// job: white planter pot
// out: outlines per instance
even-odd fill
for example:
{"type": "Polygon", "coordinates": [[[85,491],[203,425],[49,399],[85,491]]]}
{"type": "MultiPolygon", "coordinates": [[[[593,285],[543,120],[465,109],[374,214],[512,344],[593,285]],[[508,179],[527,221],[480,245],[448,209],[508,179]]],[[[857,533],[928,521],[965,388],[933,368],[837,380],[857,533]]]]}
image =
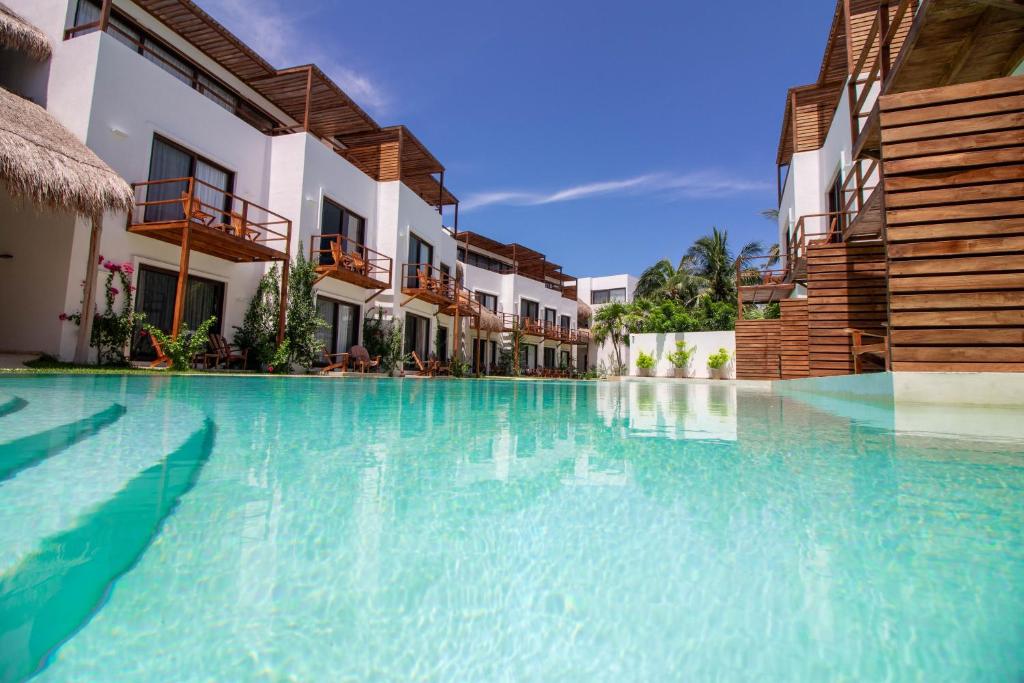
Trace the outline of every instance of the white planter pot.
{"type": "Polygon", "coordinates": [[[725,368],[709,368],[709,374],[712,379],[723,379],[725,375],[725,368]]]}
{"type": "Polygon", "coordinates": [[[690,370],[687,366],[687,368],[674,368],[673,373],[674,378],[686,378],[690,376],[690,370]]]}
{"type": "Polygon", "coordinates": [[[652,376],[652,369],[648,368],[638,368],[637,373],[638,371],[638,376],[644,377],[648,377],[652,376]]]}

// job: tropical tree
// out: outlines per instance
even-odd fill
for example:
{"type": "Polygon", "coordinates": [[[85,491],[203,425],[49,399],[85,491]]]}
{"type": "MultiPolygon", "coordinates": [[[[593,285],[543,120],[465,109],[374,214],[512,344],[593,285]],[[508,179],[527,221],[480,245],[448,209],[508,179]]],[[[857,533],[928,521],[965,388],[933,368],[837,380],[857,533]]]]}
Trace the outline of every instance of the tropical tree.
{"type": "Polygon", "coordinates": [[[606,340],[610,340],[612,345],[615,363],[615,373],[621,373],[624,366],[622,359],[621,346],[629,343],[629,330],[627,326],[630,314],[630,307],[620,302],[615,302],[602,306],[594,315],[594,322],[592,330],[593,337],[598,344],[603,344],[606,340]]]}
{"type": "Polygon", "coordinates": [[[706,281],[708,293],[711,299],[718,302],[732,301],[736,294],[736,284],[735,279],[737,270],[747,270],[755,258],[763,254],[765,250],[762,244],[756,241],[749,242],[743,246],[735,258],[728,244],[728,232],[713,228],[712,233],[697,239],[687,252],[686,258],[696,275],[706,281]]]}
{"type": "Polygon", "coordinates": [[[695,304],[699,298],[708,294],[708,282],[692,270],[688,257],[684,256],[676,268],[668,259],[662,259],[641,274],[634,292],[634,297],[642,299],[655,299],[670,298],[678,300],[688,306],[695,304]]]}

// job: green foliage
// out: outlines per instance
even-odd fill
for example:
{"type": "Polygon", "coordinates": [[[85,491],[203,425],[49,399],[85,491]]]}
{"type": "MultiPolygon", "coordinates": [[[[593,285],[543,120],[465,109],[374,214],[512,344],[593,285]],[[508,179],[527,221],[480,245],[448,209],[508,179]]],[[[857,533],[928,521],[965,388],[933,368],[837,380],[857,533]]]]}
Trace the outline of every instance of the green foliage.
{"type": "Polygon", "coordinates": [[[301,250],[290,266],[286,335],[291,363],[295,363],[307,369],[319,358],[324,345],[316,336],[316,331],[329,325],[318,315],[313,288],[317,276],[314,262],[306,259],[301,250]]]}
{"type": "Polygon", "coordinates": [[[763,305],[752,305],[744,307],[744,320],[760,320],[777,319],[781,317],[780,305],[776,302],[763,305]]]}
{"type": "Polygon", "coordinates": [[[103,365],[127,365],[125,351],[137,327],[145,319],[145,315],[133,310],[133,288],[131,284],[132,267],[130,263],[119,264],[109,261],[103,261],[101,265],[108,271],[104,285],[105,301],[105,310],[101,313],[97,311],[93,319],[90,342],[93,347],[97,348],[99,363],[103,365]],[[115,310],[115,301],[120,296],[121,302],[120,310],[115,310]],[[115,275],[119,278],[120,288],[114,286],[115,275]]]}
{"type": "Polygon", "coordinates": [[[636,362],[637,368],[646,370],[654,368],[656,362],[654,356],[641,351],[638,355],[636,362]]]}
{"type": "Polygon", "coordinates": [[[379,306],[367,311],[363,321],[363,338],[364,346],[371,357],[381,356],[383,358],[387,351],[388,338],[393,324],[391,317],[386,317],[384,309],[379,306]]]}
{"type": "Polygon", "coordinates": [[[383,352],[379,354],[381,358],[381,365],[384,371],[389,373],[402,368],[405,362],[411,358],[411,354],[403,353],[404,344],[403,325],[401,321],[392,319],[383,338],[383,352]]]}
{"type": "MultiPolygon", "coordinates": [[[[276,342],[279,311],[279,285],[280,275],[276,263],[261,279],[254,295],[250,301],[241,327],[235,327],[234,344],[242,349],[248,349],[248,359],[255,367],[260,368],[272,364],[279,349],[276,342]]],[[[289,364],[285,362],[277,364],[283,368],[289,364]]]]}
{"type": "Polygon", "coordinates": [[[274,350],[267,362],[267,371],[274,374],[288,374],[291,370],[291,363],[290,359],[291,353],[288,339],[286,338],[274,350]]]}
{"type": "Polygon", "coordinates": [[[613,348],[612,366],[616,370],[621,370],[624,366],[621,353],[621,345],[628,345],[630,328],[632,321],[630,314],[632,308],[625,303],[615,302],[601,307],[594,315],[593,337],[598,344],[603,344],[606,340],[610,340],[613,348]]]}
{"type": "Polygon", "coordinates": [[[672,363],[675,368],[684,369],[688,367],[696,350],[696,346],[688,345],[682,339],[675,342],[676,351],[667,354],[668,360],[672,363]]]}
{"type": "Polygon", "coordinates": [[[470,364],[466,361],[454,357],[449,364],[449,372],[451,377],[458,378],[462,378],[467,376],[470,374],[471,370],[470,364]]]}
{"type": "Polygon", "coordinates": [[[724,348],[720,348],[719,352],[709,355],[707,363],[708,367],[712,369],[721,369],[730,361],[731,356],[728,350],[724,348]]]}
{"type": "Polygon", "coordinates": [[[200,324],[194,332],[189,330],[186,323],[182,322],[180,331],[177,337],[166,334],[156,327],[147,323],[144,327],[145,331],[158,341],[164,352],[171,360],[173,370],[182,371],[191,369],[193,360],[206,351],[210,329],[216,322],[216,317],[212,316],[200,324]]]}

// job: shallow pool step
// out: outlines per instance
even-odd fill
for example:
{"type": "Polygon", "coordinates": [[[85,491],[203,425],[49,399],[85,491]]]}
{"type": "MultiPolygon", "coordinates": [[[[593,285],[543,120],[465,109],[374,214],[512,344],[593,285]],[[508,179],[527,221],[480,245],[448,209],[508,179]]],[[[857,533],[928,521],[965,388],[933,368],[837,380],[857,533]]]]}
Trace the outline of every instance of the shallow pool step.
{"type": "Polygon", "coordinates": [[[21,680],[40,670],[59,646],[87,623],[109,596],[117,579],[134,565],[157,535],[165,519],[172,513],[182,496],[192,488],[212,450],[214,439],[214,424],[207,419],[200,430],[194,432],[183,445],[137,475],[101,505],[80,519],[74,527],[44,540],[39,549],[0,579],[0,682],[21,680]]]}
{"type": "Polygon", "coordinates": [[[0,482],[61,452],[78,442],[91,436],[119,420],[127,410],[123,405],[115,404],[108,408],[83,419],[55,427],[51,429],[0,444],[0,482]]]}
{"type": "Polygon", "coordinates": [[[11,397],[0,397],[0,418],[17,412],[27,407],[28,403],[25,399],[17,396],[11,397]]]}

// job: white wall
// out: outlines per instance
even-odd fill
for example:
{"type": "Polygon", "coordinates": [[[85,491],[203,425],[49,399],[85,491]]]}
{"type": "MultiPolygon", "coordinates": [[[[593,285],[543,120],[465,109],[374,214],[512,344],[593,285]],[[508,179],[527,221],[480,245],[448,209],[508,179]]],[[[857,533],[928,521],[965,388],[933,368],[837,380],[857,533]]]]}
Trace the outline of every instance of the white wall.
{"type": "Polygon", "coordinates": [[[630,352],[629,375],[639,376],[635,361],[641,351],[653,355],[656,360],[653,376],[674,377],[674,367],[666,356],[676,350],[675,341],[684,341],[687,345],[696,347],[696,352],[692,359],[690,376],[698,378],[710,377],[707,365],[707,357],[723,348],[728,350],[732,358],[726,367],[725,378],[735,378],[735,334],[732,330],[720,332],[694,332],[667,334],[638,334],[630,335],[630,352]]]}

